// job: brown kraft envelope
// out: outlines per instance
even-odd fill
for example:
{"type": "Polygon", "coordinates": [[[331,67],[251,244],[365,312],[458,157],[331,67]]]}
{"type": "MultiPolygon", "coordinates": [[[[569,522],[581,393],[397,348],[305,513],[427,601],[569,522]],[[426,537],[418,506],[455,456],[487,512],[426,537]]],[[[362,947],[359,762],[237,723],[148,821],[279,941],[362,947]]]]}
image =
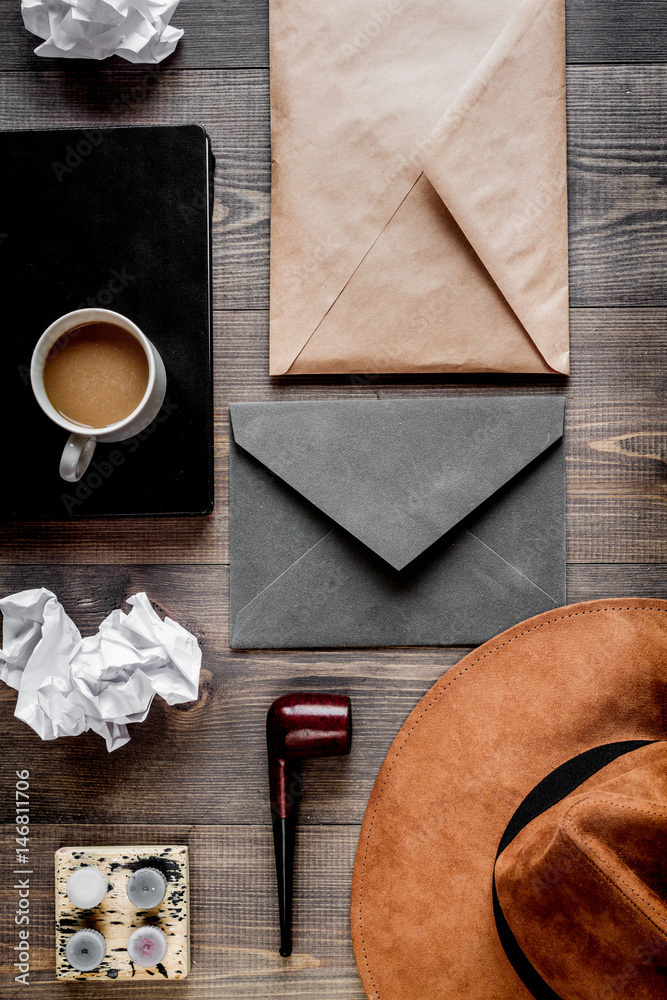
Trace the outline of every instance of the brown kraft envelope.
{"type": "Polygon", "coordinates": [[[565,39],[564,0],[293,0],[271,0],[272,205],[270,371],[274,376],[322,373],[496,372],[566,374],[569,370],[565,39]]]}

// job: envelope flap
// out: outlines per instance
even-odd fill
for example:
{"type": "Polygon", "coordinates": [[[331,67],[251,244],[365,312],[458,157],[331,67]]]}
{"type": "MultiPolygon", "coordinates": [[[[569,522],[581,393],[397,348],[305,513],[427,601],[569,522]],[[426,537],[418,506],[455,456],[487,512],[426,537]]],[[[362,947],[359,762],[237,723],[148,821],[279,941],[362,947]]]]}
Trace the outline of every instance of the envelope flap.
{"type": "Polygon", "coordinates": [[[418,400],[366,400],[231,404],[230,417],[236,443],[398,571],[402,569],[556,442],[563,435],[564,401],[561,397],[479,397],[418,400]]]}
{"type": "Polygon", "coordinates": [[[567,140],[564,108],[566,96],[565,55],[565,16],[563,0],[526,0],[432,133],[420,156],[424,171],[548,364],[559,373],[569,372],[569,316],[567,216],[567,140]]]}

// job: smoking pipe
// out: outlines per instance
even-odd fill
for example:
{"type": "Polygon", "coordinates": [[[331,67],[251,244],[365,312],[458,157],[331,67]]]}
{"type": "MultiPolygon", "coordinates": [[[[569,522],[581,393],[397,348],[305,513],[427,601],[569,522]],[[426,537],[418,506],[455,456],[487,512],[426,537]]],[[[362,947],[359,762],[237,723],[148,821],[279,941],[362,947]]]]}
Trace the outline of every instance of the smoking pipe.
{"type": "Polygon", "coordinates": [[[287,958],[292,952],[291,925],[294,859],[297,804],[303,791],[299,763],[307,759],[349,754],[352,738],[351,705],[349,698],[343,696],[304,693],[286,695],[273,702],[267,714],[267,741],[271,806],[278,886],[281,940],[280,955],[287,958]]]}

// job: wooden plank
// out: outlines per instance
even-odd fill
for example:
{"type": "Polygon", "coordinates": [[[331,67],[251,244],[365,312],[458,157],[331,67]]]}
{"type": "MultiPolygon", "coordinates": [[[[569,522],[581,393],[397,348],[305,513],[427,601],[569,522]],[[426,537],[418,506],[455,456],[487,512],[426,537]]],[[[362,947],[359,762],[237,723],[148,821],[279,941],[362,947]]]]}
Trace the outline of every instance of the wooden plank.
{"type": "MultiPolygon", "coordinates": [[[[233,3],[222,4],[215,0],[182,0],[171,22],[174,27],[184,29],[185,33],[175,52],[164,64],[170,68],[213,68],[268,67],[268,0],[237,0],[233,3]]],[[[33,53],[41,40],[27,31],[23,24],[19,0],[8,0],[0,9],[0,35],[2,42],[0,53],[0,71],[25,70],[44,73],[57,72],[63,65],[62,60],[37,57],[33,53]]],[[[77,61],[72,68],[73,72],[89,69],[92,63],[86,61],[77,61]]],[[[127,68],[130,64],[118,58],[104,64],[127,68]]],[[[136,70],[140,73],[147,68],[138,66],[136,70]]]]}
{"type": "Polygon", "coordinates": [[[568,48],[568,62],[573,63],[636,63],[665,62],[667,58],[667,22],[663,0],[567,0],[568,48]]]}
{"type": "Polygon", "coordinates": [[[667,312],[662,310],[612,311],[600,309],[574,312],[573,373],[568,393],[567,438],[568,466],[568,559],[573,563],[637,562],[658,563],[667,561],[667,520],[665,516],[665,464],[667,460],[667,419],[664,406],[663,372],[667,345],[667,312]]]}
{"type": "MultiPolygon", "coordinates": [[[[142,75],[126,69],[62,70],[46,74],[35,72],[0,74],[0,128],[9,128],[199,122],[208,129],[218,161],[214,226],[214,298],[216,309],[268,308],[268,255],[270,166],[268,76],[265,70],[181,72],[167,69],[152,71],[143,68],[142,75]]],[[[667,182],[663,152],[667,138],[667,119],[662,111],[667,101],[667,75],[660,66],[573,67],[569,70],[571,275],[573,307],[667,306],[667,285],[664,280],[667,219],[667,182]]]]}
{"type": "MultiPolygon", "coordinates": [[[[30,995],[37,1000],[71,997],[72,986],[55,980],[53,851],[66,843],[130,844],[144,842],[185,844],[190,848],[192,920],[192,968],[189,978],[178,983],[161,981],[156,989],[161,997],[189,1000],[284,1000],[298,996],[304,1000],[363,1000],[364,994],[356,970],[349,931],[349,895],[358,827],[305,828],[298,831],[298,861],[295,874],[294,955],[286,961],[278,955],[278,916],[271,828],[247,826],[139,825],[100,826],[91,824],[43,825],[36,822],[31,831],[30,878],[31,954],[30,995]]],[[[18,928],[13,924],[17,901],[16,880],[8,875],[0,886],[0,937],[2,944],[0,971],[4,1000],[19,1000],[25,993],[25,986],[13,982],[14,945],[18,928]]],[[[117,1000],[128,993],[127,986],[113,982],[78,983],[74,992],[80,997],[117,1000]]],[[[0,831],[0,842],[5,860],[13,853],[14,828],[7,826],[0,831]]],[[[155,996],[156,985],[150,982],[132,982],[131,993],[139,997],[155,996]]]]}
{"type": "MultiPolygon", "coordinates": [[[[0,731],[8,735],[4,755],[0,762],[0,788],[11,788],[13,771],[30,768],[36,822],[141,823],[149,816],[154,823],[267,823],[268,801],[265,714],[273,699],[289,690],[328,691],[346,694],[352,698],[355,734],[351,757],[307,764],[301,817],[304,825],[360,823],[372,785],[392,740],[413,707],[443,673],[458,662],[468,649],[403,649],[235,652],[229,649],[227,574],[215,567],[65,567],[42,582],[38,567],[12,567],[0,573],[0,594],[4,595],[43,582],[51,585],[84,635],[95,633],[103,617],[138,589],[145,588],[159,609],[184,624],[200,639],[203,659],[199,702],[171,707],[156,697],[146,722],[130,728],[131,742],[109,755],[101,738],[91,733],[44,743],[26,724],[13,717],[16,692],[0,684],[0,731]]],[[[663,597],[667,589],[667,564],[648,566],[573,566],[568,573],[570,602],[609,597],[663,597]]],[[[0,800],[0,819],[8,820],[13,806],[6,796],[0,800]]]]}
{"type": "Polygon", "coordinates": [[[29,565],[16,563],[0,566],[0,596],[38,587],[49,589],[59,597],[83,636],[95,634],[104,618],[116,609],[131,610],[123,604],[129,596],[145,590],[158,614],[173,618],[195,635],[202,645],[211,643],[213,649],[221,648],[222,627],[226,613],[227,574],[221,566],[200,567],[191,565],[131,566],[87,565],[83,566],[49,565],[29,565]]]}
{"type": "Polygon", "coordinates": [[[667,223],[667,167],[664,152],[667,136],[667,116],[663,113],[667,96],[667,74],[663,67],[579,67],[568,72],[570,238],[571,305],[580,307],[639,306],[664,306],[667,223]]]}
{"type": "MultiPolygon", "coordinates": [[[[350,377],[270,379],[268,375],[268,318],[266,312],[223,312],[215,315],[216,482],[217,506],[213,516],[204,519],[58,522],[27,524],[0,524],[0,564],[93,564],[224,564],[227,560],[227,402],[236,401],[366,397],[373,398],[446,395],[462,393],[568,393],[567,428],[569,513],[569,559],[571,563],[667,563],[664,470],[667,459],[667,421],[664,404],[664,359],[667,348],[667,310],[590,309],[572,312],[573,373],[570,380],[481,376],[443,381],[437,377],[350,377]]],[[[40,571],[47,580],[52,569],[40,571]]]]}
{"type": "MultiPolygon", "coordinates": [[[[202,643],[203,659],[200,701],[172,708],[157,697],[145,722],[132,727],[130,743],[109,755],[101,738],[91,733],[44,743],[24,722],[13,718],[16,692],[0,684],[0,731],[12,735],[0,764],[0,787],[11,787],[13,771],[29,767],[37,822],[118,823],[122,822],[193,823],[266,823],[269,815],[265,722],[267,709],[274,699],[290,690],[329,691],[348,695],[353,703],[355,734],[351,757],[324,760],[305,764],[305,794],[300,815],[304,824],[360,823],[373,783],[392,740],[414,705],[442,674],[459,660],[466,650],[396,650],[233,653],[228,649],[226,599],[223,593],[216,631],[202,643]]],[[[0,805],[0,815],[8,819],[11,802],[5,797],[0,805]]],[[[199,591],[212,587],[204,574],[199,591]]],[[[73,608],[62,592],[68,611],[73,608]]]]}
{"type": "Polygon", "coordinates": [[[667,564],[658,564],[614,565],[606,564],[587,565],[581,564],[568,567],[568,602],[573,603],[588,600],[641,597],[664,599],[667,592],[667,564]]]}
{"type": "MultiPolygon", "coordinates": [[[[667,58],[667,40],[663,0],[567,0],[568,61],[572,63],[593,63],[664,62],[667,58]]],[[[207,68],[268,67],[268,0],[237,0],[232,4],[221,4],[214,0],[182,0],[171,24],[186,31],[173,56],[167,62],[169,68],[207,68]]],[[[59,61],[36,58],[32,52],[40,41],[26,31],[21,18],[19,0],[13,0],[0,8],[0,36],[3,42],[0,58],[0,70],[31,70],[46,73],[56,70],[59,61]]],[[[381,3],[371,14],[383,8],[381,3]]]]}

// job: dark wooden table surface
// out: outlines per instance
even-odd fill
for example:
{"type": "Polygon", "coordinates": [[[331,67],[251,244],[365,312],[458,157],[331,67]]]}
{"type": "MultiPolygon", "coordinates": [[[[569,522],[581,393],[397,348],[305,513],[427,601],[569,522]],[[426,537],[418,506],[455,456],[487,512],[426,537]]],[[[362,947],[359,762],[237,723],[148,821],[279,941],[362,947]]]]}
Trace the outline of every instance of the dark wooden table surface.
{"type": "Polygon", "coordinates": [[[129,745],[110,756],[94,735],[44,744],[13,716],[15,692],[0,689],[2,846],[0,995],[22,997],[25,987],[13,984],[16,894],[12,873],[14,771],[30,769],[32,801],[32,993],[35,998],[120,996],[117,984],[68,987],[54,982],[52,851],[60,845],[78,843],[188,842],[193,859],[193,972],[184,984],[162,984],[162,997],[362,999],[349,938],[348,897],[357,833],[372,784],[393,736],[422,693],[467,651],[459,649],[234,653],[228,648],[227,405],[230,401],[358,396],[380,397],[510,391],[567,394],[569,600],[616,596],[664,596],[667,573],[667,293],[664,268],[667,215],[667,5],[664,0],[570,0],[568,7],[571,277],[573,371],[570,380],[405,378],[274,380],[268,378],[269,90],[266,0],[183,0],[173,22],[187,31],[174,56],[159,67],[40,60],[31,53],[37,41],[23,30],[18,0],[2,0],[0,7],[0,129],[199,122],[208,129],[217,161],[214,242],[216,453],[216,512],[200,521],[0,525],[0,595],[43,585],[54,590],[85,635],[96,631],[101,619],[139,589],[198,636],[204,652],[200,702],[171,709],[157,699],[145,724],[135,728],[129,745]],[[279,958],[263,729],[266,707],[279,694],[299,688],[349,693],[357,721],[353,756],[308,767],[298,855],[295,954],[288,962],[279,958]]]}

